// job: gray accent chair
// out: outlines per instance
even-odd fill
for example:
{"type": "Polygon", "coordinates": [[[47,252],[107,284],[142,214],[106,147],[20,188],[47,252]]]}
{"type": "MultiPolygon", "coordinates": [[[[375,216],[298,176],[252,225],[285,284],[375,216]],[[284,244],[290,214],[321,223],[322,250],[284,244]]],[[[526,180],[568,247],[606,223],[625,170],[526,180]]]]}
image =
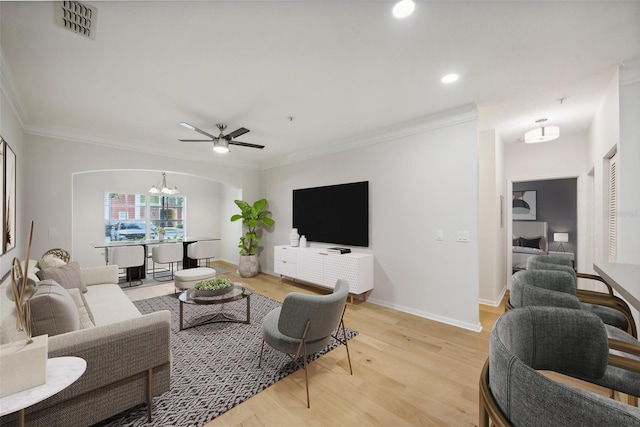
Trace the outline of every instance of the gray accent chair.
{"type": "Polygon", "coordinates": [[[491,333],[489,357],[481,373],[480,383],[479,426],[484,427],[489,426],[489,418],[495,426],[623,426],[640,426],[640,409],[581,389],[557,382],[541,374],[536,370],[549,370],[572,376],[585,378],[594,382],[609,370],[608,363],[617,363],[610,360],[606,328],[598,317],[585,311],[547,307],[527,307],[508,311],[497,320],[491,333]]]}
{"type": "Polygon", "coordinates": [[[345,280],[339,279],[336,284],[333,293],[326,295],[310,295],[293,292],[286,296],[281,307],[273,310],[265,316],[262,324],[263,338],[259,359],[259,367],[261,364],[265,342],[276,350],[287,354],[297,366],[305,370],[305,377],[307,400],[307,407],[310,408],[307,362],[307,357],[325,348],[329,343],[332,337],[345,345],[351,375],[353,375],[343,317],[346,309],[346,302],[349,291],[349,283],[345,280]],[[341,331],[342,337],[338,337],[341,331]]]}
{"type": "MultiPolygon", "coordinates": [[[[576,311],[587,313],[576,296],[569,292],[573,284],[573,276],[569,273],[564,271],[542,270],[523,270],[514,274],[511,278],[511,288],[509,302],[513,308],[541,306],[572,309],[576,311]]],[[[572,376],[636,397],[640,396],[640,373],[612,366],[598,379],[594,380],[574,375],[572,376]]],[[[632,365],[637,361],[640,361],[640,342],[629,334],[613,326],[604,324],[604,329],[609,339],[611,354],[625,360],[632,365]]],[[[572,346],[574,340],[564,345],[572,346]]]]}
{"type": "Polygon", "coordinates": [[[615,296],[612,288],[604,279],[596,275],[576,272],[573,268],[570,261],[567,257],[550,255],[537,255],[530,257],[527,261],[527,270],[550,270],[565,271],[571,273],[574,277],[576,284],[576,289],[574,293],[580,300],[584,309],[588,310],[599,316],[605,323],[620,328],[636,338],[638,337],[636,324],[630,309],[627,303],[619,297],[615,296]],[[577,283],[578,279],[584,279],[597,281],[607,288],[607,293],[582,289],[577,289],[577,283]]]}

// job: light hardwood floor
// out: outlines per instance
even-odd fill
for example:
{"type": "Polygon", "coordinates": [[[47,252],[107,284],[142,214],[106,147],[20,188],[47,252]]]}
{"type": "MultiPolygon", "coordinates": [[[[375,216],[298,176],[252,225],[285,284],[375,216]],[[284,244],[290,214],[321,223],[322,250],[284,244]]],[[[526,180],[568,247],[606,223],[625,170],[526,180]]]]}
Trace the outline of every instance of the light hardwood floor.
{"type": "MultiPolygon", "coordinates": [[[[489,335],[495,321],[504,311],[503,307],[479,306],[479,314],[483,330],[478,333],[447,325],[366,302],[357,301],[347,306],[345,325],[360,334],[349,342],[354,375],[349,375],[345,348],[340,346],[309,365],[311,408],[307,410],[303,371],[298,371],[208,423],[207,427],[226,426],[473,426],[478,424],[478,385],[481,368],[488,356],[489,335]]],[[[290,292],[319,293],[324,291],[285,280],[281,285],[278,278],[263,273],[254,278],[244,279],[234,273],[224,275],[242,283],[254,291],[280,301],[290,292]]],[[[172,283],[126,290],[132,300],[148,298],[174,292],[172,283]]],[[[214,264],[231,271],[237,270],[234,265],[218,262],[214,264]]],[[[588,388],[606,396],[607,390],[596,387],[588,388]]]]}

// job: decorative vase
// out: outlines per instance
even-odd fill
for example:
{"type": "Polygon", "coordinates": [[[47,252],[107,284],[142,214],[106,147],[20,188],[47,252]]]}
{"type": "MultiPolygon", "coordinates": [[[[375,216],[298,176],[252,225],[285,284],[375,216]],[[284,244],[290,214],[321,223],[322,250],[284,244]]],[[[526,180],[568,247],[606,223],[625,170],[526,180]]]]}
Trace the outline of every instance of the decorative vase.
{"type": "Polygon", "coordinates": [[[306,236],[303,235],[300,239],[299,244],[300,247],[306,248],[307,246],[307,241],[306,236]]]}
{"type": "Polygon", "coordinates": [[[241,277],[245,278],[254,277],[258,274],[259,270],[259,266],[258,259],[257,255],[241,255],[238,268],[238,272],[241,277]]]}
{"type": "Polygon", "coordinates": [[[163,233],[159,233],[158,236],[158,240],[161,242],[163,242],[165,237],[165,234],[163,233]]]}
{"type": "Polygon", "coordinates": [[[299,244],[300,235],[298,234],[298,230],[297,228],[293,228],[290,234],[290,243],[292,247],[297,247],[299,244]]]}

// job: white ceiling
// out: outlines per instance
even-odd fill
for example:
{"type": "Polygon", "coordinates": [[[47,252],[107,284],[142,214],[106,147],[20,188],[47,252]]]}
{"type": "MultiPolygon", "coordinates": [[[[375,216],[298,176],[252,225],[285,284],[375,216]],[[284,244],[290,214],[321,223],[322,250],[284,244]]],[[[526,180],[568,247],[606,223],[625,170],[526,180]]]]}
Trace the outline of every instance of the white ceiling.
{"type": "Polygon", "coordinates": [[[263,1],[155,2],[89,2],[98,9],[95,40],[87,39],[54,25],[54,2],[0,2],[3,91],[8,94],[25,129],[30,133],[52,135],[188,158],[263,168],[340,149],[389,130],[420,121],[438,112],[471,103],[478,103],[480,130],[495,128],[505,142],[513,143],[540,118],[547,117],[549,125],[560,125],[562,134],[585,132],[618,65],[640,57],[640,1],[531,2],[521,1],[417,1],[416,13],[402,21],[391,17],[392,1],[263,1]],[[227,123],[229,132],[243,125],[252,131],[237,140],[267,146],[262,150],[234,146],[228,155],[213,154],[210,143],[180,143],[177,139],[198,138],[199,134],[177,125],[183,120],[216,135],[216,123],[227,123]],[[459,73],[460,81],[450,85],[441,84],[440,77],[451,72],[459,73]]]}

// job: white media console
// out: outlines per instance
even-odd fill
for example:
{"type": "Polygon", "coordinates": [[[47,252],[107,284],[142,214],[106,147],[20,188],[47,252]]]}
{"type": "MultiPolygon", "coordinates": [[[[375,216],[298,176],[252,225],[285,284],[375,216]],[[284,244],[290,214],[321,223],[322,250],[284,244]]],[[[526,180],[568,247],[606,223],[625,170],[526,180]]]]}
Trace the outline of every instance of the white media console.
{"type": "Polygon", "coordinates": [[[348,280],[351,299],[352,304],[354,295],[362,295],[366,300],[366,293],[373,289],[373,254],[353,253],[340,254],[328,253],[326,249],[313,247],[302,248],[285,245],[274,246],[274,272],[280,275],[281,280],[286,277],[307,282],[327,288],[333,289],[338,279],[348,280]]]}

